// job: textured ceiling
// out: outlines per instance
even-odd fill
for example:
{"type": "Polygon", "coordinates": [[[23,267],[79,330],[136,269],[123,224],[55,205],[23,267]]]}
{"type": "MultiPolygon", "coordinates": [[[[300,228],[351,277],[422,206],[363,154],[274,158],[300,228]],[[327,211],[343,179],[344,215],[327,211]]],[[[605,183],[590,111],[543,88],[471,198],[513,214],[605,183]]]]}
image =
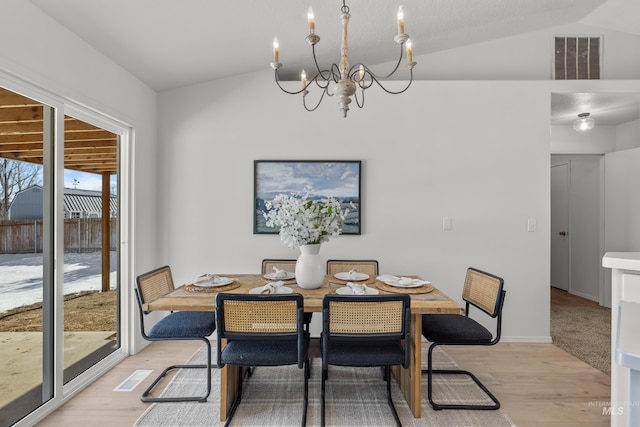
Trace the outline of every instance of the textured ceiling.
{"type": "MultiPolygon", "coordinates": [[[[268,63],[272,60],[272,39],[277,36],[280,42],[280,61],[284,64],[281,73],[295,80],[302,68],[313,69],[309,47],[304,39],[307,32],[306,14],[309,4],[314,8],[317,34],[322,38],[316,49],[320,64],[335,62],[339,52],[341,30],[340,1],[259,0],[231,1],[208,0],[29,0],[37,7],[157,91],[161,91],[249,72],[263,71],[271,73],[268,63]]],[[[397,30],[395,13],[401,3],[405,10],[406,31],[411,37],[416,55],[434,52],[567,24],[579,23],[640,35],[637,18],[640,14],[640,0],[436,0],[348,0],[350,9],[349,44],[351,63],[365,62],[370,66],[394,61],[400,50],[392,40],[397,30]]],[[[637,97],[601,94],[558,94],[553,97],[552,118],[553,124],[568,124],[578,112],[588,109],[601,124],[625,121],[630,117],[638,117],[637,97]],[[617,114],[604,114],[614,110],[617,114]]],[[[428,66],[414,68],[414,79],[428,79],[428,66]]]]}
{"type": "MultiPolygon", "coordinates": [[[[204,0],[30,0],[39,8],[153,88],[159,91],[249,72],[268,70],[272,54],[271,45],[274,35],[279,37],[283,71],[290,70],[296,77],[302,68],[312,69],[309,47],[305,41],[307,30],[307,8],[313,6],[316,18],[316,33],[322,38],[317,47],[320,63],[336,62],[339,51],[341,30],[340,1],[258,0],[232,1],[204,0]]],[[[605,0],[402,0],[387,1],[373,0],[350,0],[351,18],[349,29],[349,44],[351,61],[378,64],[395,60],[399,50],[392,37],[397,33],[396,12],[399,5],[403,5],[406,17],[406,32],[411,36],[415,53],[429,53],[579,21],[603,4],[605,0]]],[[[413,75],[418,79],[427,77],[427,67],[416,67],[413,75]]]]}

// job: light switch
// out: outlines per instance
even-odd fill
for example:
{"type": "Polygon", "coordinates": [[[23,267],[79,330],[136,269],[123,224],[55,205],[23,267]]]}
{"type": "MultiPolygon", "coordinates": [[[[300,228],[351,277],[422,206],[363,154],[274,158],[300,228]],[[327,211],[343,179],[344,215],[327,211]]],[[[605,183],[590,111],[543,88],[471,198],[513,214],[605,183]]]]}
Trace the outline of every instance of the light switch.
{"type": "Polygon", "coordinates": [[[452,228],[452,218],[450,217],[443,217],[443,230],[451,230],[452,228]]]}
{"type": "Polygon", "coordinates": [[[529,232],[533,232],[537,231],[537,223],[536,219],[532,218],[529,218],[527,224],[527,231],[529,232]]]}

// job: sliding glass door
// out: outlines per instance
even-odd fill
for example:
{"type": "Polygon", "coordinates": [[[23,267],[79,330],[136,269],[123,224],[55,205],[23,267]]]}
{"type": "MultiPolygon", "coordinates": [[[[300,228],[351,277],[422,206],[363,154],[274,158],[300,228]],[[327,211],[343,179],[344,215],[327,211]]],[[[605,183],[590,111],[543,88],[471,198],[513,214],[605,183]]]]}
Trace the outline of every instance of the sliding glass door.
{"type": "Polygon", "coordinates": [[[61,120],[62,108],[55,108],[0,87],[0,427],[9,426],[21,420],[49,401],[61,401],[64,387],[77,387],[72,381],[121,348],[119,263],[120,219],[120,136],[106,129],[90,116],[85,117],[74,108],[61,120]]]}
{"type": "Polygon", "coordinates": [[[53,397],[53,349],[52,234],[52,216],[47,207],[51,206],[50,191],[53,187],[50,171],[53,118],[53,108],[4,89],[0,88],[0,301],[0,401],[0,426],[10,425],[53,397]]]}
{"type": "Polygon", "coordinates": [[[119,299],[118,272],[118,232],[119,228],[118,177],[119,139],[117,135],[101,128],[69,116],[65,116],[64,175],[64,198],[63,211],[59,212],[64,218],[64,382],[65,384],[120,347],[118,316],[119,299]]]}

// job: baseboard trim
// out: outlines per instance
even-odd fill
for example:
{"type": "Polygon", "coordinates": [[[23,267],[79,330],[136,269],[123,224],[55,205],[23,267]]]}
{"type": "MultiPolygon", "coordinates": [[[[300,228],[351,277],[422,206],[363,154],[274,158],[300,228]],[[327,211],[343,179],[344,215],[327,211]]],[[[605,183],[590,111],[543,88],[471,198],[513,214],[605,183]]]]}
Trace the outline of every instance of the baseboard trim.
{"type": "Polygon", "coordinates": [[[552,339],[551,336],[502,336],[499,342],[512,343],[552,343],[552,339]]]}

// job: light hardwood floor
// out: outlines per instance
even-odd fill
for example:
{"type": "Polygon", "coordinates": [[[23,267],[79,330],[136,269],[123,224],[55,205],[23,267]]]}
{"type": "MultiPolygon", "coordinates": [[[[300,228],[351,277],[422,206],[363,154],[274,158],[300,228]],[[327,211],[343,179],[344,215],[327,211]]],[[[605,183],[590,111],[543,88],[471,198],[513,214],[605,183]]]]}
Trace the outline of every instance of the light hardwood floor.
{"type": "MultiPolygon", "coordinates": [[[[461,366],[475,373],[501,401],[503,409],[517,426],[574,427],[610,426],[609,417],[602,414],[603,408],[610,396],[610,377],[551,344],[500,343],[492,347],[443,347],[461,366]]],[[[107,427],[131,426],[149,405],[139,401],[139,395],[154,378],[149,377],[132,392],[116,392],[112,390],[136,369],[154,369],[154,374],[169,364],[189,359],[197,350],[201,344],[196,342],[155,342],[138,354],[128,358],[41,422],[39,427],[54,426],[83,427],[95,425],[107,427]]]]}

